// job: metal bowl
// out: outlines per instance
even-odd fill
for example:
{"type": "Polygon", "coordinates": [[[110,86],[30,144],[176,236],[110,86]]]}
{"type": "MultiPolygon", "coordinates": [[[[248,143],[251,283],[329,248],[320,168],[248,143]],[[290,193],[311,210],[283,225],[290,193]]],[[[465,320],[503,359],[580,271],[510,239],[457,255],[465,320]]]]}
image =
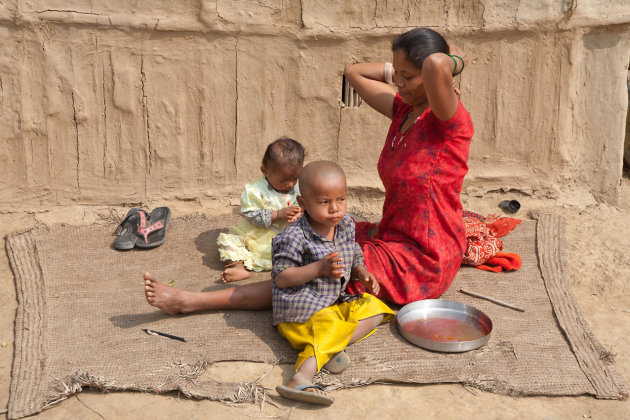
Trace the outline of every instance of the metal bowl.
{"type": "Polygon", "coordinates": [[[479,348],[489,341],[493,326],[489,317],[481,311],[471,306],[459,302],[439,299],[429,299],[411,303],[401,308],[396,317],[398,329],[402,336],[410,342],[426,349],[442,352],[463,352],[479,348]]]}

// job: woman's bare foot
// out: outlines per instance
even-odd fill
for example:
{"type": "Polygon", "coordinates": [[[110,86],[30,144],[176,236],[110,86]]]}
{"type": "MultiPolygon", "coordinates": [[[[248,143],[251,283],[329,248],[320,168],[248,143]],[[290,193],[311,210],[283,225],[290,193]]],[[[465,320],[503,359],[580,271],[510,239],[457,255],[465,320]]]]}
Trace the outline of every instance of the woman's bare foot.
{"type": "Polygon", "coordinates": [[[242,261],[239,261],[234,263],[223,271],[221,275],[221,279],[222,283],[228,283],[230,282],[244,280],[250,277],[250,273],[246,269],[242,261]]]}
{"type": "Polygon", "coordinates": [[[190,310],[187,306],[185,296],[186,292],[181,290],[164,284],[156,280],[147,272],[144,274],[145,288],[145,295],[146,299],[149,304],[162,310],[171,315],[181,313],[190,312],[190,310]]]}

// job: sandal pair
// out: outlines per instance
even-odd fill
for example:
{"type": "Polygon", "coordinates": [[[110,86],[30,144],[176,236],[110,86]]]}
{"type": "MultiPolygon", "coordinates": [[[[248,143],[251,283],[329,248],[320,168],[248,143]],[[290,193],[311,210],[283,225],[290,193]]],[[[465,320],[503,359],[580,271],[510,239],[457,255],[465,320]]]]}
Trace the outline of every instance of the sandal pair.
{"type": "Polygon", "coordinates": [[[114,234],[118,235],[114,242],[114,247],[119,250],[128,250],[135,247],[142,248],[153,248],[159,246],[164,242],[166,235],[166,228],[171,215],[171,210],[167,207],[157,207],[149,214],[144,210],[137,208],[131,208],[115,230],[114,234]]]}

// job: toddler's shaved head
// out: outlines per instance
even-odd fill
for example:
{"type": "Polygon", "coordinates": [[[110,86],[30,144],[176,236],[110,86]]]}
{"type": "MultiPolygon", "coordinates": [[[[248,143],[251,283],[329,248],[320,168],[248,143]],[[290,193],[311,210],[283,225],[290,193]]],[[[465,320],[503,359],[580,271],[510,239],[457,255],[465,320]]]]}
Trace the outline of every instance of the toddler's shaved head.
{"type": "Polygon", "coordinates": [[[342,179],[345,184],[345,172],[336,163],[329,161],[317,161],[309,163],[305,166],[300,173],[299,178],[300,191],[301,195],[306,195],[312,192],[314,186],[320,187],[328,184],[331,182],[338,182],[342,179]]]}

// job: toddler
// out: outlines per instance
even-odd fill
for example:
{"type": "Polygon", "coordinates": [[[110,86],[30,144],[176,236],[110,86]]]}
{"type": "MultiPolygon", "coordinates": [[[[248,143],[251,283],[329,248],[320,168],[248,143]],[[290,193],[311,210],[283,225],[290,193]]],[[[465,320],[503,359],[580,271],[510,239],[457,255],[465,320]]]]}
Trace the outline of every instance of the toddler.
{"type": "Polygon", "coordinates": [[[275,235],[300,218],[302,210],[297,205],[296,198],[298,191],[297,178],[302,168],[305,154],[303,146],[295,140],[283,136],[268,145],[262,160],[261,170],[263,177],[252,183],[246,185],[241,197],[241,215],[245,217],[227,233],[221,233],[217,240],[221,260],[227,263],[221,277],[223,283],[247,279],[250,275],[249,271],[263,271],[272,269],[271,254],[271,240],[275,235]]]}
{"type": "Polygon", "coordinates": [[[333,399],[320,387],[313,384],[313,376],[332,358],[337,359],[347,355],[343,352],[347,345],[370,335],[382,321],[392,319],[393,313],[389,307],[371,294],[351,295],[345,292],[348,281],[353,278],[363,284],[368,292],[378,294],[379,286],[375,278],[364,266],[361,248],[355,241],[355,223],[347,214],[347,186],[345,176],[341,168],[332,162],[318,161],[306,165],[299,176],[300,193],[297,200],[303,212],[303,216],[272,240],[273,256],[272,281],[273,307],[273,321],[280,332],[300,354],[295,365],[296,373],[287,385],[275,388],[281,396],[294,400],[324,405],[332,405],[333,399]]]}

